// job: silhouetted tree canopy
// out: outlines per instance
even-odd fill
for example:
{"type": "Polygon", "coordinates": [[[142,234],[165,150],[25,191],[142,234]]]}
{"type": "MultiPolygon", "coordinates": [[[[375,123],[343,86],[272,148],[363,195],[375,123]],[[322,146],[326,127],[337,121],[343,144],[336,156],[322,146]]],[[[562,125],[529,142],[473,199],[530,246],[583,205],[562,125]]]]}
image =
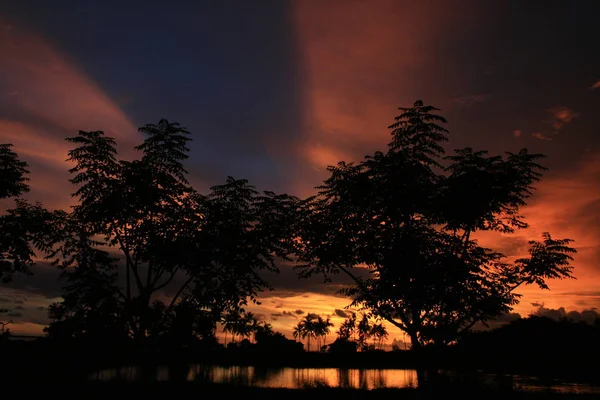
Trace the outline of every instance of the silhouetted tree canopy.
{"type": "Polygon", "coordinates": [[[26,274],[31,274],[30,267],[34,264],[35,254],[35,247],[44,250],[48,249],[48,238],[54,228],[54,222],[64,214],[60,212],[50,212],[44,208],[39,203],[31,204],[19,197],[30,189],[27,184],[28,164],[20,159],[12,149],[12,144],[0,144],[0,200],[14,197],[15,207],[7,210],[0,217],[0,277],[4,283],[11,281],[14,273],[18,272],[26,274]]]}
{"type": "Polygon", "coordinates": [[[29,187],[27,184],[28,178],[25,176],[29,173],[27,163],[19,159],[18,155],[12,150],[13,144],[0,144],[0,199],[19,196],[24,193],[29,191],[29,187]]]}
{"type": "Polygon", "coordinates": [[[403,330],[410,336],[414,348],[430,342],[447,345],[479,321],[485,321],[509,311],[518,301],[517,286],[532,284],[547,289],[547,280],[571,277],[571,255],[575,252],[569,239],[555,239],[545,232],[541,241],[530,241],[529,256],[509,263],[500,252],[480,246],[474,235],[481,231],[496,231],[506,235],[528,227],[520,212],[544,169],[538,162],[542,155],[529,153],[526,149],[498,156],[468,148],[455,150],[452,155],[444,157],[448,132],[443,126],[446,120],[435,113],[437,109],[417,101],[411,108],[400,108],[401,113],[390,127],[392,138],[386,152],[378,152],[357,163],[342,162],[328,168],[330,175],[318,189],[318,194],[306,200],[304,217],[296,239],[301,275],[346,273],[357,284],[343,292],[353,299],[352,306],[361,306],[403,330]],[[370,277],[364,279],[352,271],[357,268],[367,268],[370,277]]]}
{"type": "Polygon", "coordinates": [[[326,340],[326,336],[330,333],[330,329],[333,325],[328,317],[325,319],[319,315],[313,314],[307,314],[294,328],[293,334],[295,338],[307,339],[307,350],[310,351],[310,347],[311,339],[315,339],[317,342],[317,348],[321,350],[321,339],[326,340]]]}
{"type": "Polygon", "coordinates": [[[275,258],[286,257],[292,245],[288,219],[299,202],[294,197],[269,192],[259,193],[246,181],[228,177],[225,184],[212,187],[207,195],[199,194],[187,181],[183,163],[188,157],[189,132],[178,124],[163,119],[157,124],[148,124],[139,129],[147,138],[136,148],[142,156],[134,161],[117,160],[116,141],[100,131],[89,132],[80,131],[78,136],[66,139],[75,146],[69,153],[69,161],[74,163],[71,182],[77,187],[73,195],[79,201],[71,213],[64,216],[61,228],[56,232],[49,257],[63,269],[66,281],[64,301],[53,308],[52,315],[54,322],[47,331],[52,335],[61,325],[78,326],[71,333],[107,332],[143,340],[149,336],[179,338],[186,334],[203,338],[214,337],[216,325],[227,311],[235,310],[256,299],[256,293],[270,286],[258,275],[261,270],[276,271],[275,258]],[[166,305],[157,296],[161,293],[169,299],[166,305]],[[172,296],[163,294],[170,288],[172,296]]]}
{"type": "MultiPolygon", "coordinates": [[[[470,148],[458,149],[446,157],[444,146],[449,134],[437,109],[419,101],[395,118],[387,151],[368,155],[359,163],[342,162],[328,168],[329,176],[318,188],[318,194],[302,201],[292,196],[257,191],[247,180],[230,177],[203,195],[190,186],[184,166],[191,134],[186,128],[164,119],[140,128],[146,139],[135,148],[141,156],[132,161],[119,160],[115,140],[100,131],[82,132],[66,140],[74,146],[68,153],[76,206],[70,211],[48,211],[40,204],[31,204],[19,197],[27,190],[27,166],[7,144],[0,145],[0,199],[15,197],[16,206],[0,216],[0,275],[7,282],[15,272],[28,273],[37,256],[43,254],[63,271],[64,299],[48,309],[52,322],[46,330],[50,337],[70,339],[163,341],[188,345],[198,338],[214,344],[219,322],[227,333],[249,345],[251,339],[296,348],[273,333],[271,327],[243,310],[249,302],[257,302],[258,293],[271,287],[260,272],[277,270],[276,259],[297,261],[301,276],[346,273],[356,283],[342,292],[352,298],[351,305],[367,311],[358,322],[355,314],[340,326],[338,345],[349,350],[353,338],[361,350],[382,345],[388,334],[383,324],[372,324],[368,318],[384,319],[408,333],[415,349],[429,343],[444,345],[454,342],[475,325],[509,312],[520,299],[516,289],[529,284],[548,290],[547,280],[572,277],[572,241],[544,233],[540,241],[529,241],[529,255],[510,262],[500,252],[480,246],[476,233],[489,230],[508,235],[528,227],[521,212],[545,169],[538,161],[544,156],[526,151],[496,155],[470,148]],[[357,268],[367,269],[368,276],[356,273],[357,268]]],[[[294,337],[321,342],[333,327],[330,320],[310,313],[295,326],[294,337]]]]}

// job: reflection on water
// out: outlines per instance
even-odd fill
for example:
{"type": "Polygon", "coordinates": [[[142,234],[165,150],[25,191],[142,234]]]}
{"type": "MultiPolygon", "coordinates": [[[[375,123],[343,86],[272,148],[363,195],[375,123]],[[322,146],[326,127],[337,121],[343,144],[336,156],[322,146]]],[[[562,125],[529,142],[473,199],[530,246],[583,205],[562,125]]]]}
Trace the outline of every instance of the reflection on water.
{"type": "Polygon", "coordinates": [[[91,379],[103,381],[119,380],[134,381],[146,380],[163,381],[200,381],[262,387],[302,388],[324,386],[333,387],[369,389],[391,387],[397,388],[416,387],[417,375],[416,370],[390,369],[349,369],[327,368],[260,368],[249,366],[231,366],[227,367],[219,366],[193,365],[182,367],[164,366],[151,369],[145,369],[138,367],[126,367],[115,369],[108,369],[92,374],[91,379]]]}
{"type": "MultiPolygon", "coordinates": [[[[417,370],[405,369],[356,369],[334,368],[261,368],[250,366],[220,366],[196,364],[155,367],[125,367],[100,371],[92,374],[89,379],[99,381],[110,381],[117,380],[132,381],[209,382],[272,388],[288,388],[299,389],[313,387],[331,387],[371,389],[384,388],[404,388],[417,386],[417,370]]],[[[509,376],[510,380],[521,389],[534,391],[545,390],[567,393],[577,393],[600,394],[600,387],[586,384],[575,384],[557,381],[546,382],[539,379],[514,376],[509,376]]],[[[498,376],[486,375],[487,380],[497,380],[498,376]]]]}

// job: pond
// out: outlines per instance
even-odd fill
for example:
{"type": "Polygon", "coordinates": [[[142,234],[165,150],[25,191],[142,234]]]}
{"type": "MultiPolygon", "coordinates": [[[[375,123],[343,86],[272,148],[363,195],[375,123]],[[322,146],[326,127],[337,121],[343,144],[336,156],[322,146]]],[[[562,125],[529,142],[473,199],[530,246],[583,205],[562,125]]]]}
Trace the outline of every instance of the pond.
{"type": "MultiPolygon", "coordinates": [[[[196,364],[192,365],[147,367],[142,368],[134,366],[101,370],[90,375],[90,379],[96,381],[138,381],[207,382],[271,388],[289,388],[300,389],[312,387],[332,387],[369,389],[386,388],[409,388],[418,386],[417,371],[412,369],[358,369],[336,368],[261,368],[250,366],[222,366],[196,364]]],[[[532,391],[547,390],[568,393],[600,394],[600,386],[588,384],[578,384],[555,380],[544,380],[536,378],[513,375],[503,375],[479,374],[479,379],[491,384],[504,383],[508,382],[522,389],[532,391]]]]}

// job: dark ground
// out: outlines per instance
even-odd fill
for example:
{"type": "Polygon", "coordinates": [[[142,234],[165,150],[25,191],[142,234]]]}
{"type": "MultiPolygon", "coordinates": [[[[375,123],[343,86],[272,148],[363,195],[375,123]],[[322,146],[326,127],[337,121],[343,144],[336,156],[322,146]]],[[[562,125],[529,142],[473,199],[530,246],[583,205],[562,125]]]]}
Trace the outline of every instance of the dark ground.
{"type": "Polygon", "coordinates": [[[334,399],[417,399],[521,399],[527,400],[546,399],[568,400],[573,399],[598,399],[597,395],[545,393],[533,392],[524,392],[505,390],[485,390],[469,388],[392,389],[357,390],[353,389],[321,388],[293,389],[275,389],[253,388],[225,385],[184,383],[180,384],[164,383],[142,384],[104,383],[77,384],[61,387],[66,397],[81,399],[104,399],[108,396],[120,396],[153,399],[164,399],[182,396],[192,396],[198,399],[219,397],[223,398],[248,399],[258,399],[262,400],[273,399],[284,400],[321,398],[334,399]]]}

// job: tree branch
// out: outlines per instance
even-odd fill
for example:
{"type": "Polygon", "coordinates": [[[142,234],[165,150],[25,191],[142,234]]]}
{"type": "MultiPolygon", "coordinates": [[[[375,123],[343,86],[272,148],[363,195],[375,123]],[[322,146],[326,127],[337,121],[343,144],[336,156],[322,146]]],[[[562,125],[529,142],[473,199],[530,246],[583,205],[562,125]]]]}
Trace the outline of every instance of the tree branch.
{"type": "Polygon", "coordinates": [[[158,325],[160,327],[162,327],[165,321],[167,316],[173,307],[176,301],[183,292],[192,281],[194,277],[190,276],[183,285],[178,291],[172,299],[169,305],[165,311],[163,315],[163,317],[158,325]]]}
{"type": "MultiPolygon", "coordinates": [[[[473,327],[476,323],[481,321],[483,315],[479,315],[475,317],[474,317],[472,321],[467,325],[458,331],[459,336],[460,335],[464,333],[473,327]]],[[[511,293],[512,292],[524,283],[525,283],[525,280],[522,280],[522,281],[516,284],[507,291],[507,293],[511,293]]]]}
{"type": "MultiPolygon", "coordinates": [[[[140,293],[144,290],[144,286],[139,275],[139,271],[137,269],[136,265],[131,258],[129,250],[125,245],[122,237],[118,231],[113,226],[118,242],[122,250],[126,257],[126,263],[131,269],[135,278],[138,289],[140,293]]],[[[130,286],[129,283],[127,288],[129,295],[130,299],[130,286]]]]}
{"type": "MultiPolygon", "coordinates": [[[[356,282],[360,286],[362,291],[365,295],[369,295],[368,288],[364,285],[364,281],[352,273],[349,269],[345,267],[340,265],[338,268],[356,282]]],[[[394,320],[392,316],[385,312],[384,313],[381,309],[377,309],[383,317],[385,319],[392,324],[397,327],[403,330],[403,331],[407,331],[408,328],[402,323],[394,320]]]]}
{"type": "Polygon", "coordinates": [[[116,290],[117,294],[124,300],[127,301],[130,299],[124,295],[122,291],[120,291],[122,290],[117,287],[116,286],[116,290]]]}
{"type": "MultiPolygon", "coordinates": [[[[156,291],[161,289],[168,285],[173,279],[176,274],[177,270],[176,270],[172,272],[171,273],[171,274],[167,280],[163,283],[157,286],[156,286],[154,290],[156,291]]],[[[159,277],[162,276],[162,273],[161,273],[159,277]]]]}

